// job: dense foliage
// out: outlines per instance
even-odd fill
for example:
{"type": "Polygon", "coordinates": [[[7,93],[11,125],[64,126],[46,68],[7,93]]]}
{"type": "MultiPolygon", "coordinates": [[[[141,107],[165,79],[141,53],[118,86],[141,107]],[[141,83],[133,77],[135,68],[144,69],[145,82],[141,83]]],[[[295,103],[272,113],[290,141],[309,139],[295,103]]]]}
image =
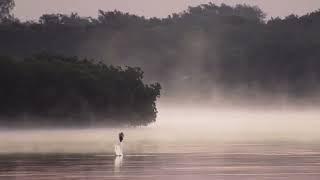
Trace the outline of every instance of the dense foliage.
{"type": "Polygon", "coordinates": [[[265,14],[259,8],[245,5],[239,5],[232,7],[224,4],[220,6],[210,3],[191,8],[178,14],[174,14],[162,19],[158,18],[147,18],[116,11],[109,12],[99,11],[98,18],[82,17],[75,13],[70,15],[58,14],[48,14],[41,16],[38,22],[20,22],[14,18],[11,22],[4,22],[0,27],[0,55],[26,56],[42,51],[66,55],[100,59],[106,59],[106,63],[141,67],[145,71],[147,80],[162,82],[167,94],[173,93],[190,95],[191,91],[208,97],[211,93],[219,91],[229,94],[240,94],[251,97],[261,93],[270,95],[285,94],[291,97],[299,98],[316,95],[319,90],[320,74],[320,36],[320,10],[300,17],[291,15],[283,19],[276,18],[265,21],[265,14]]]}
{"type": "Polygon", "coordinates": [[[146,125],[155,121],[157,111],[155,103],[160,94],[160,84],[145,85],[142,81],[143,77],[143,73],[140,68],[125,67],[124,69],[120,67],[108,66],[102,63],[95,63],[86,59],[80,60],[76,57],[68,58],[57,56],[49,56],[45,54],[41,54],[30,58],[20,59],[15,59],[3,57],[0,58],[0,80],[1,84],[0,93],[0,123],[7,125],[21,124],[21,119],[25,119],[24,124],[33,122],[33,126],[38,125],[55,125],[59,126],[78,125],[96,125],[100,124],[109,125],[146,125]]]}
{"type": "Polygon", "coordinates": [[[12,19],[12,14],[10,13],[13,8],[14,8],[15,4],[14,0],[0,0],[0,22],[1,22],[8,19],[12,19]]]}

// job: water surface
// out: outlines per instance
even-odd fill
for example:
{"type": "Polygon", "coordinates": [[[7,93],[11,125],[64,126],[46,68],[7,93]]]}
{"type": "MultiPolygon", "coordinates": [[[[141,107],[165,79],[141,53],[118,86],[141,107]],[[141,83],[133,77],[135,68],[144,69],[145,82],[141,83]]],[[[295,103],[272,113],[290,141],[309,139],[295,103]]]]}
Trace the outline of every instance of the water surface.
{"type": "Polygon", "coordinates": [[[274,110],[270,111],[262,110],[257,111],[237,110],[231,110],[215,111],[211,108],[179,107],[163,106],[160,111],[157,123],[145,128],[107,129],[102,128],[76,129],[64,129],[54,130],[50,129],[26,130],[0,130],[0,179],[27,180],[73,180],[111,180],[116,179],[141,180],[145,179],[168,180],[174,179],[189,180],[200,179],[219,180],[320,180],[320,125],[318,109],[314,111],[308,110],[274,110]],[[122,159],[114,156],[113,150],[120,131],[125,133],[124,151],[125,155],[122,159]]]}
{"type": "Polygon", "coordinates": [[[212,145],[211,148],[203,148],[201,144],[197,145],[173,146],[175,145],[166,146],[177,153],[129,153],[122,157],[115,157],[112,153],[90,154],[4,154],[0,155],[0,179],[42,180],[61,179],[65,180],[76,179],[104,180],[113,179],[128,179],[132,180],[151,179],[167,180],[170,179],[206,179],[229,180],[286,179],[290,180],[301,179],[315,180],[320,178],[320,146],[313,144],[292,144],[288,143],[266,144],[252,143],[246,144],[222,144],[212,145]],[[181,151],[185,148],[185,152],[181,151]]]}

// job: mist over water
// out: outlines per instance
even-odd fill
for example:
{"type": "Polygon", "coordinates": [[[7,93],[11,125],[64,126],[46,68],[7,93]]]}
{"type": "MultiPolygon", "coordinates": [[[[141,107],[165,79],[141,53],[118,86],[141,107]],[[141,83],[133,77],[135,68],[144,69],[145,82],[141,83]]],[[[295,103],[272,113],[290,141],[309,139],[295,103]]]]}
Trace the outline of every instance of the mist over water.
{"type": "Polygon", "coordinates": [[[320,123],[317,118],[319,112],[310,109],[306,110],[294,108],[278,108],[268,109],[241,107],[237,108],[194,104],[170,104],[162,101],[158,105],[159,112],[157,122],[147,127],[125,128],[104,128],[70,129],[2,130],[0,134],[0,165],[0,177],[26,180],[49,179],[157,179],[226,179],[230,180],[267,179],[319,179],[319,170],[320,134],[318,130],[320,123]],[[124,149],[124,157],[115,157],[113,151],[120,131],[125,132],[124,149]]]}
{"type": "Polygon", "coordinates": [[[0,116],[1,120],[0,137],[0,179],[42,180],[47,179],[160,179],[222,179],[226,180],[275,179],[320,179],[320,125],[318,107],[320,100],[319,44],[318,37],[320,10],[300,16],[291,15],[284,18],[266,19],[267,15],[259,7],[242,4],[234,6],[210,3],[192,7],[164,18],[148,18],[115,10],[110,12],[100,11],[95,18],[83,17],[83,14],[45,14],[36,21],[24,22],[14,18],[10,13],[14,6],[13,0],[4,3],[5,12],[0,14],[0,39],[4,39],[0,47],[1,54],[10,57],[1,57],[0,79],[4,82],[0,94],[0,116]],[[117,124],[145,125],[156,120],[154,124],[143,127],[110,128],[117,124]],[[124,142],[119,143],[119,132],[124,132],[124,142]],[[124,151],[122,156],[114,152],[115,147],[124,151]]]}
{"type": "MultiPolygon", "coordinates": [[[[316,110],[290,109],[261,109],[239,108],[225,108],[206,105],[188,104],[169,104],[161,101],[158,105],[159,112],[157,122],[147,127],[125,128],[102,128],[72,129],[44,129],[22,130],[2,130],[0,133],[0,153],[112,153],[114,145],[117,140],[117,134],[122,130],[125,134],[125,149],[126,153],[162,153],[197,152],[210,151],[217,148],[222,148],[226,145],[235,144],[284,144],[297,143],[316,144],[320,139],[320,133],[318,129],[320,122],[318,119],[319,115],[316,110]]],[[[246,151],[250,151],[248,147],[246,151]]]]}

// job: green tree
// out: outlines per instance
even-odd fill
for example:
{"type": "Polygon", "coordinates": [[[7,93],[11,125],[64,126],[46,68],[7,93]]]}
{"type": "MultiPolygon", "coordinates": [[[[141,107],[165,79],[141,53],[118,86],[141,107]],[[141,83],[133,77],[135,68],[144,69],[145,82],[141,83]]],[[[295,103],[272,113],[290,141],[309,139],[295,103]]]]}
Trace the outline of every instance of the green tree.
{"type": "Polygon", "coordinates": [[[20,59],[15,59],[4,57],[0,57],[0,80],[2,83],[0,90],[0,124],[7,125],[11,123],[5,123],[8,119],[14,124],[21,124],[21,116],[28,117],[26,121],[40,125],[45,124],[53,126],[67,126],[72,125],[76,126],[99,125],[132,125],[136,126],[147,125],[155,121],[157,116],[156,101],[158,97],[159,99],[161,86],[157,83],[148,85],[142,82],[143,76],[143,72],[140,68],[128,67],[124,68],[105,65],[104,63],[98,63],[75,57],[52,56],[45,54],[40,54],[30,58],[20,59]]]}
{"type": "MultiPolygon", "coordinates": [[[[38,22],[20,22],[8,24],[0,24],[0,54],[21,57],[29,56],[40,51],[45,51],[50,53],[99,59],[104,59],[104,63],[138,67],[144,70],[145,82],[154,81],[160,82],[166,89],[167,94],[191,96],[190,94],[206,98],[212,92],[217,91],[228,94],[241,92],[247,96],[253,96],[257,94],[264,94],[272,96],[284,94],[294,98],[302,98],[314,96],[320,89],[320,61],[317,61],[320,57],[320,12],[316,11],[301,16],[291,15],[285,18],[276,18],[266,21],[264,12],[256,6],[241,5],[231,6],[225,4],[217,5],[210,3],[194,7],[190,7],[185,11],[173,14],[165,18],[147,18],[115,10],[110,12],[99,11],[97,18],[82,17],[75,13],[69,15],[63,14],[43,15],[38,22]]],[[[141,84],[133,80],[142,75],[138,69],[127,69],[126,74],[133,78],[127,82],[132,84],[120,84],[123,86],[143,89],[141,84]]],[[[144,95],[142,89],[137,96],[124,92],[126,96],[118,97],[119,103],[128,100],[133,103],[137,102],[135,97],[144,95]]],[[[82,81],[93,76],[86,76],[82,73],[82,81]]],[[[109,70],[117,71],[117,67],[109,70]]],[[[111,97],[110,102],[116,101],[111,97]]]]}
{"type": "Polygon", "coordinates": [[[11,11],[12,11],[15,5],[15,4],[14,0],[0,0],[0,22],[6,19],[8,19],[12,17],[11,11]]]}

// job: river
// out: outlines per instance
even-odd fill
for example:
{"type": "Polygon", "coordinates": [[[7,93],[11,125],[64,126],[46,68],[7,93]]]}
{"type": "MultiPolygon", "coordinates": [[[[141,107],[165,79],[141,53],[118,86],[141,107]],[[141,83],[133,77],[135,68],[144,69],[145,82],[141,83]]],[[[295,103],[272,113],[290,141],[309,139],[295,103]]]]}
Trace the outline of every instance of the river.
{"type": "Polygon", "coordinates": [[[1,130],[0,135],[0,179],[29,180],[73,179],[82,180],[95,180],[128,179],[132,180],[151,179],[168,180],[172,179],[191,180],[195,179],[226,180],[257,180],[261,179],[276,180],[282,179],[295,180],[302,179],[311,180],[320,178],[320,124],[317,111],[225,111],[213,111],[209,109],[181,108],[180,110],[169,107],[162,107],[158,118],[158,122],[148,127],[130,128],[117,128],[109,129],[103,128],[69,129],[1,130]],[[124,157],[115,157],[113,151],[117,138],[117,134],[121,131],[125,132],[124,151],[124,157]]]}

